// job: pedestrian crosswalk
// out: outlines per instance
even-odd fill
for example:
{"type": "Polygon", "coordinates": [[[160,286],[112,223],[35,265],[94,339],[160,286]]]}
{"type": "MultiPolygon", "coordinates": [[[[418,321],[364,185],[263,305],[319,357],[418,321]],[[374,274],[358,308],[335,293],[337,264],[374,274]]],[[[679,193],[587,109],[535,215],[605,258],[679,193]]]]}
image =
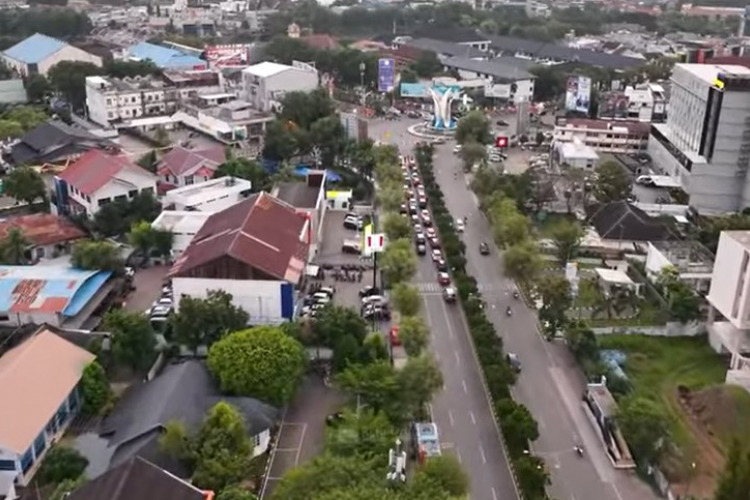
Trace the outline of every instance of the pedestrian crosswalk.
{"type": "MultiPolygon", "coordinates": [[[[503,283],[505,284],[489,285],[478,284],[478,289],[480,293],[485,294],[512,292],[516,290],[515,285],[511,283],[503,283]]],[[[421,282],[423,283],[418,283],[412,284],[419,292],[424,294],[439,293],[443,291],[443,286],[436,282],[430,283],[421,282]]]]}

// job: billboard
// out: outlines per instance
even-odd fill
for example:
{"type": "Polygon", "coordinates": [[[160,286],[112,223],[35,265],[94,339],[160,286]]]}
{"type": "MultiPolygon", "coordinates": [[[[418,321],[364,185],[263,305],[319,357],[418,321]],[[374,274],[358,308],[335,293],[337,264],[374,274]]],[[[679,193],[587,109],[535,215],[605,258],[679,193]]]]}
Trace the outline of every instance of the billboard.
{"type": "Polygon", "coordinates": [[[425,85],[417,83],[400,83],[400,93],[402,97],[414,97],[419,98],[427,96],[427,90],[425,85]]]}
{"type": "Polygon", "coordinates": [[[225,45],[217,45],[207,46],[204,51],[204,57],[212,68],[237,67],[244,67],[250,65],[250,46],[243,44],[227,44],[225,45]]]}
{"type": "Polygon", "coordinates": [[[511,84],[488,84],[484,86],[484,93],[485,97],[492,98],[509,99],[511,94],[511,84]]]}
{"type": "Polygon", "coordinates": [[[568,78],[566,90],[565,103],[565,107],[566,111],[571,111],[584,113],[588,113],[589,109],[591,94],[591,78],[583,76],[573,76],[568,78]]]}
{"type": "Polygon", "coordinates": [[[598,112],[599,118],[608,119],[626,119],[629,115],[629,107],[630,101],[629,97],[622,92],[613,91],[600,96],[598,112]]]}
{"type": "Polygon", "coordinates": [[[395,63],[394,59],[381,58],[378,62],[378,92],[389,92],[393,90],[395,86],[395,63]]]}

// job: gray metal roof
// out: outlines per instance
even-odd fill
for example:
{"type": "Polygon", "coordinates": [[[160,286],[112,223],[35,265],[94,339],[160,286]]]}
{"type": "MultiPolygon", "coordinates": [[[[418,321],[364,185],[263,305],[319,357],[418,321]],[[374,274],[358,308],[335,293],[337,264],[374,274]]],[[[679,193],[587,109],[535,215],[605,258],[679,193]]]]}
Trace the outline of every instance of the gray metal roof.
{"type": "Polygon", "coordinates": [[[437,54],[449,56],[459,56],[471,58],[487,58],[488,54],[468,45],[463,45],[451,42],[427,38],[415,38],[406,43],[405,46],[415,48],[419,50],[433,52],[437,54]]]}
{"type": "Polygon", "coordinates": [[[441,61],[443,65],[449,68],[464,70],[491,76],[494,80],[499,81],[513,82],[521,80],[528,80],[536,77],[524,69],[495,60],[478,60],[461,57],[452,57],[441,61]]]}

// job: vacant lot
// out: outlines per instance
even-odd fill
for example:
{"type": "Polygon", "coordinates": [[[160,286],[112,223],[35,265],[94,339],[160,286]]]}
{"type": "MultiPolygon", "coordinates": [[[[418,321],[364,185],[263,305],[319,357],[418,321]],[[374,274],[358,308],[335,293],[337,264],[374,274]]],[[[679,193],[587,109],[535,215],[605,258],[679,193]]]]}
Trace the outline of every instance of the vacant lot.
{"type": "Polygon", "coordinates": [[[663,468],[673,482],[677,483],[672,490],[677,493],[689,487],[691,495],[701,498],[712,496],[716,480],[723,465],[723,456],[733,438],[738,438],[749,444],[746,433],[750,412],[750,395],[742,389],[723,385],[727,366],[725,360],[710,349],[705,338],[667,338],[632,335],[612,335],[599,338],[602,349],[616,349],[628,355],[623,368],[633,384],[635,392],[658,403],[669,418],[671,435],[675,448],[664,461],[663,468]]]}

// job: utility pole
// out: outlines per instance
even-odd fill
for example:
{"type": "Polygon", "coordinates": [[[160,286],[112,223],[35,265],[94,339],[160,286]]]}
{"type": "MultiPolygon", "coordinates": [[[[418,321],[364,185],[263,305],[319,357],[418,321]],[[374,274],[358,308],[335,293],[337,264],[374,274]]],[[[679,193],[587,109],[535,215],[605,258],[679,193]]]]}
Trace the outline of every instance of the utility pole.
{"type": "Polygon", "coordinates": [[[389,451],[389,471],[386,477],[388,481],[397,482],[395,481],[406,482],[406,453],[402,448],[402,444],[401,440],[397,438],[395,442],[395,448],[391,448],[389,451]]]}

